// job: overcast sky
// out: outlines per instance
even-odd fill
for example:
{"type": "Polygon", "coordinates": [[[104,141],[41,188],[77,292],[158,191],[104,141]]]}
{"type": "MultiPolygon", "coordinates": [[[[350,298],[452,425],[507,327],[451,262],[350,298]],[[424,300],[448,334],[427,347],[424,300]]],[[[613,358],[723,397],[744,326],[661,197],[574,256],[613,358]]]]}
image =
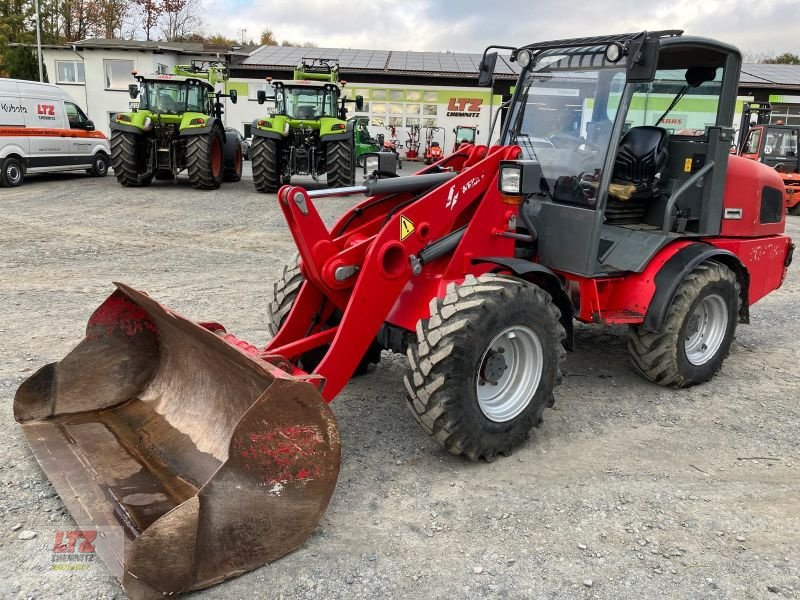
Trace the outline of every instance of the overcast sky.
{"type": "Polygon", "coordinates": [[[644,30],[683,29],[690,34],[714,37],[738,46],[746,54],[773,54],[788,51],[800,53],[800,39],[797,35],[800,0],[618,0],[611,2],[600,0],[529,0],[522,2],[506,0],[359,0],[200,0],[206,8],[206,22],[209,33],[218,32],[240,39],[242,28],[247,30],[246,37],[257,41],[263,29],[270,28],[278,40],[311,41],[322,47],[431,51],[481,52],[488,43],[519,45],[543,40],[644,30]]]}

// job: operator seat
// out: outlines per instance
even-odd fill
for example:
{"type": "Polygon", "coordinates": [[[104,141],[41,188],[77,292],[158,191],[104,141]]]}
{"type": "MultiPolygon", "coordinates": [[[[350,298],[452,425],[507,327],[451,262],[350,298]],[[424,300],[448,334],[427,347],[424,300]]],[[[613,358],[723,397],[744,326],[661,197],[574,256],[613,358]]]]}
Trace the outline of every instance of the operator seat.
{"type": "Polygon", "coordinates": [[[314,118],[314,108],[311,106],[297,106],[295,118],[302,120],[310,120],[314,118]]]}
{"type": "Polygon", "coordinates": [[[606,212],[606,223],[613,224],[636,223],[641,222],[650,203],[663,194],[666,182],[669,134],[665,129],[653,126],[638,126],[630,129],[623,137],[619,145],[613,172],[606,212]]]}

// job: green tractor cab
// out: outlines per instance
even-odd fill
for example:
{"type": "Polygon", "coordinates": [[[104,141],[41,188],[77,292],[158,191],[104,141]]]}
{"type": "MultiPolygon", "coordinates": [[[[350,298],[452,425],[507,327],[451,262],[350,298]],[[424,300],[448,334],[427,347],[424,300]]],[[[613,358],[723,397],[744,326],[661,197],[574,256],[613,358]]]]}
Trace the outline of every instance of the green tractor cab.
{"type": "Polygon", "coordinates": [[[237,100],[236,90],[226,94],[215,91],[215,84],[224,82],[227,78],[224,64],[194,62],[189,65],[176,65],[171,74],[134,75],[138,83],[129,85],[129,94],[132,99],[138,99],[138,107],[131,112],[119,112],[111,120],[111,163],[118,181],[122,186],[147,186],[154,179],[174,179],[180,171],[186,170],[193,186],[200,189],[217,189],[222,181],[239,181],[242,170],[242,156],[240,144],[235,134],[226,131],[221,119],[222,109],[220,98],[229,97],[234,104],[237,100]]]}
{"type": "Polygon", "coordinates": [[[254,183],[258,191],[275,192],[281,184],[288,183],[292,175],[310,175],[316,182],[321,175],[326,175],[329,187],[351,186],[354,181],[354,167],[356,162],[354,132],[346,121],[346,103],[353,102],[359,110],[363,105],[363,98],[358,96],[352,101],[341,93],[346,82],[338,82],[339,65],[337,59],[304,59],[295,70],[293,80],[277,81],[267,78],[273,92],[269,97],[265,91],[259,91],[257,101],[261,104],[270,99],[274,104],[274,110],[267,116],[254,120],[251,130],[253,138],[251,150],[254,183]]]}
{"type": "Polygon", "coordinates": [[[354,154],[355,164],[359,167],[363,167],[365,163],[365,154],[380,152],[381,148],[376,138],[372,137],[368,128],[369,122],[369,118],[365,116],[356,116],[347,120],[348,130],[353,131],[354,147],[354,154]]]}

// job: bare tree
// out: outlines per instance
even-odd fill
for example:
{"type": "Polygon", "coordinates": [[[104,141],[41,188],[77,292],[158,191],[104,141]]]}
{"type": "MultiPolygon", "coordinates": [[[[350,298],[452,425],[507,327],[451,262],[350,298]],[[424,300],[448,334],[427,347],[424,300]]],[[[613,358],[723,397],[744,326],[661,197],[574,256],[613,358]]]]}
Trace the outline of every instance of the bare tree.
{"type": "Polygon", "coordinates": [[[201,9],[199,0],[162,0],[163,15],[161,27],[161,31],[166,41],[175,41],[184,40],[192,34],[197,32],[202,27],[202,22],[198,15],[201,9]]]}
{"type": "Polygon", "coordinates": [[[94,31],[95,35],[109,39],[121,37],[124,23],[129,11],[129,3],[125,0],[94,0],[93,4],[92,11],[95,16],[94,31]]]}
{"type": "Polygon", "coordinates": [[[163,3],[157,0],[134,0],[134,2],[139,8],[140,23],[145,33],[145,37],[147,41],[151,40],[152,31],[157,25],[163,13],[163,3]]]}

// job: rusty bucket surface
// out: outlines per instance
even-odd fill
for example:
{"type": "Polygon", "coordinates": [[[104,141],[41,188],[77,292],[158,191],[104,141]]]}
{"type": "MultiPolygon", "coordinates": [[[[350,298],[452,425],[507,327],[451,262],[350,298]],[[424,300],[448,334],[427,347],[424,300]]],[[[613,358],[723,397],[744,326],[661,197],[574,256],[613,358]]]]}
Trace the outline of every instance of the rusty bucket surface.
{"type": "Polygon", "coordinates": [[[22,384],[15,397],[14,412],[39,463],[80,527],[99,530],[95,549],[132,599],[155,597],[205,587],[277,559],[301,545],[312,532],[326,508],[335,487],[340,461],[340,441],[334,417],[315,386],[225,342],[220,336],[188,320],[129,287],[118,283],[117,290],[92,314],[84,340],[60,362],[46,365],[22,384]]]}

